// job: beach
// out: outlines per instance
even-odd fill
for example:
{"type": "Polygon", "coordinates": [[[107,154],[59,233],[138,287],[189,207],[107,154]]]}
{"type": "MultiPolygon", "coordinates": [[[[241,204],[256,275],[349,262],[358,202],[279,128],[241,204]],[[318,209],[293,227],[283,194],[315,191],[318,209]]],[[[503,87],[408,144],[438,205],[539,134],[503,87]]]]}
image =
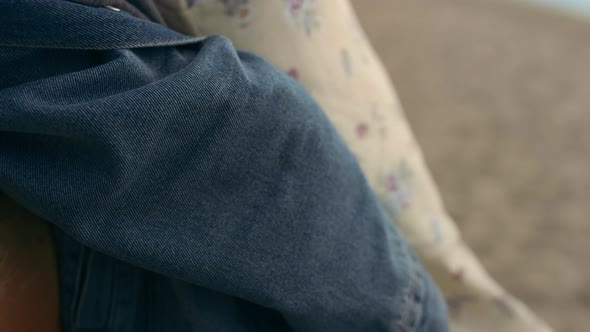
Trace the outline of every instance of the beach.
{"type": "Polygon", "coordinates": [[[590,21],[574,16],[511,1],[489,0],[392,0],[387,2],[374,0],[355,0],[354,4],[369,38],[374,44],[392,78],[413,129],[441,191],[448,210],[460,226],[464,236],[493,276],[512,293],[520,298],[559,332],[586,331],[590,306],[590,265],[588,261],[590,226],[590,70],[587,62],[590,57],[590,21]]]}

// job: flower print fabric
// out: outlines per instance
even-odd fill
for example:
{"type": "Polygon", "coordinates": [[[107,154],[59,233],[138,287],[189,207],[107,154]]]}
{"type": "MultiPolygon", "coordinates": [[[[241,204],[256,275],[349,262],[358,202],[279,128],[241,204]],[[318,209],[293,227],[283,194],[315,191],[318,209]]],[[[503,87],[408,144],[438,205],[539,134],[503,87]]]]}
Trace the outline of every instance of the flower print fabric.
{"type": "Polygon", "coordinates": [[[315,9],[318,0],[285,0],[285,16],[289,22],[297,24],[303,28],[306,34],[311,34],[314,28],[316,28],[319,24],[316,16],[315,9]]]}
{"type": "Polygon", "coordinates": [[[355,155],[373,189],[391,217],[420,255],[446,296],[450,311],[451,331],[492,331],[496,332],[551,331],[549,327],[522,304],[499,286],[488,274],[461,238],[456,226],[445,210],[437,189],[426,166],[387,74],[367,39],[348,1],[292,0],[212,0],[193,1],[187,5],[186,0],[158,0],[166,6],[163,11],[166,19],[185,33],[199,35],[221,34],[230,38],[238,48],[257,53],[301,83],[322,107],[355,155]]]}

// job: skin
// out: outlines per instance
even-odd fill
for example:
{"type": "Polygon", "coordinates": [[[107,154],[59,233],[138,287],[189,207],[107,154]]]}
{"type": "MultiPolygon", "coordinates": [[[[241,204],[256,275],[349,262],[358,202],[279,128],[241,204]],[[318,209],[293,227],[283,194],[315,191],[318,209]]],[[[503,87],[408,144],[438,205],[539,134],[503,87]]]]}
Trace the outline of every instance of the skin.
{"type": "Polygon", "coordinates": [[[27,332],[31,331],[48,332],[59,332],[59,297],[57,269],[54,250],[50,228],[47,223],[28,212],[0,192],[0,331],[27,332]]]}

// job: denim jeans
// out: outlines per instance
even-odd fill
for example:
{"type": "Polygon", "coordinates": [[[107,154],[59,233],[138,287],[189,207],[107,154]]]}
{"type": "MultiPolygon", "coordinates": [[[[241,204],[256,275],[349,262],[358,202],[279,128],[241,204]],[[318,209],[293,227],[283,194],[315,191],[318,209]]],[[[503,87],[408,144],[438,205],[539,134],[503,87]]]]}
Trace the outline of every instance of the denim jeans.
{"type": "Polygon", "coordinates": [[[297,83],[254,54],[237,51],[224,37],[191,38],[128,14],[62,1],[45,0],[1,1],[0,7],[0,190],[54,225],[60,268],[64,330],[129,331],[446,331],[446,309],[437,289],[376,200],[357,163],[319,107],[297,83]]]}

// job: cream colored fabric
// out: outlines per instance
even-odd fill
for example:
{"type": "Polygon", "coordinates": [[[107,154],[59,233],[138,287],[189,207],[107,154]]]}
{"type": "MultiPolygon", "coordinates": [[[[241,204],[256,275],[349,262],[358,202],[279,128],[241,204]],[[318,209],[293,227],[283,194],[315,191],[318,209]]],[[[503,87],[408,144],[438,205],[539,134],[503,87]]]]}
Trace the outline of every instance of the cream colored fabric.
{"type": "Polygon", "coordinates": [[[395,222],[425,262],[445,295],[449,304],[452,331],[534,332],[551,330],[523,305],[508,294],[486,273],[470,250],[461,239],[457,228],[444,209],[437,189],[426,167],[420,150],[415,141],[386,72],[364,34],[348,1],[344,0],[236,0],[232,1],[204,0],[158,0],[169,25],[186,33],[201,35],[221,34],[229,37],[238,48],[259,54],[297,80],[309,91],[325,111],[356,156],[375,192],[395,222]]]}

